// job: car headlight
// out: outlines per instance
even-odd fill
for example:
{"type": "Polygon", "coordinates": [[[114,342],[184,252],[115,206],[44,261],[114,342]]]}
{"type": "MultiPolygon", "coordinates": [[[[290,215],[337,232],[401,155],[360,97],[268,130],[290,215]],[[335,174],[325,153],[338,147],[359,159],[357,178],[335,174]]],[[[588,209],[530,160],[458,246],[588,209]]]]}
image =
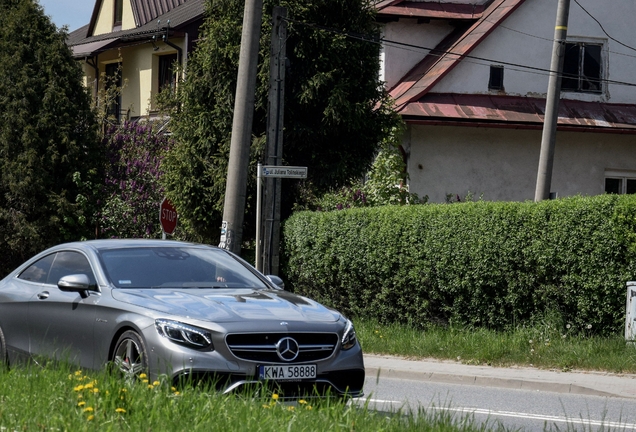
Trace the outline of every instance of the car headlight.
{"type": "Polygon", "coordinates": [[[159,334],[164,337],[175,343],[197,349],[214,349],[212,341],[212,334],[207,330],[185,324],[180,322],[162,319],[157,319],[155,322],[155,326],[159,334]]]}
{"type": "Polygon", "coordinates": [[[345,330],[343,334],[342,341],[342,349],[347,350],[355,346],[356,342],[356,333],[352,322],[347,319],[346,324],[345,330]]]}

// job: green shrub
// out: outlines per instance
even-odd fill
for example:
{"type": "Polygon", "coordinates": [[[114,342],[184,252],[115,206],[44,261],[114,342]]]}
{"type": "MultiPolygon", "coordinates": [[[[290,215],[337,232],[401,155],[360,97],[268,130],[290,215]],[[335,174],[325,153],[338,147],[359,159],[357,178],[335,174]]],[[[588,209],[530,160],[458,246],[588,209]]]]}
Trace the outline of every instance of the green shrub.
{"type": "Polygon", "coordinates": [[[625,282],[636,278],[636,196],[603,195],[595,197],[577,197],[537,203],[497,202],[471,202],[448,205],[391,206],[377,208],[357,208],[335,212],[302,212],[294,214],[284,225],[284,269],[288,286],[298,293],[305,294],[354,316],[372,318],[384,323],[397,322],[421,328],[434,324],[452,324],[495,329],[504,329],[531,321],[550,311],[558,314],[563,321],[597,334],[609,334],[622,330],[624,324],[625,282]]]}

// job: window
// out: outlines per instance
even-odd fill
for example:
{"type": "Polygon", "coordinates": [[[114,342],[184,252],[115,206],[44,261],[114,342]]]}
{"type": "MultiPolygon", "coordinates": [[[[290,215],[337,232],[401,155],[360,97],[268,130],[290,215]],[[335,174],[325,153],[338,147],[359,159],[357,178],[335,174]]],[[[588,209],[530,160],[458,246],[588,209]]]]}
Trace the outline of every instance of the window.
{"type": "Polygon", "coordinates": [[[632,194],[636,193],[636,178],[618,177],[609,177],[605,179],[605,192],[609,194],[632,194]]]}
{"type": "Polygon", "coordinates": [[[52,263],[56,254],[51,254],[37,261],[21,273],[18,277],[20,279],[38,283],[46,283],[52,263]]]}
{"type": "Polygon", "coordinates": [[[96,280],[89,263],[85,256],[77,252],[66,251],[68,252],[60,252],[49,255],[37,261],[21,273],[18,278],[32,282],[56,285],[61,278],[68,275],[77,274],[83,274],[87,275],[92,285],[96,285],[96,280]]]}
{"type": "Polygon", "coordinates": [[[498,66],[490,65],[490,75],[488,87],[491,90],[503,90],[503,86],[504,68],[503,66],[498,66]]]}
{"type": "Polygon", "coordinates": [[[52,265],[46,283],[56,285],[62,277],[75,274],[84,274],[88,276],[92,286],[96,285],[95,278],[89,263],[86,257],[80,253],[76,252],[67,251],[63,252],[58,252],[52,265]]]}
{"type": "Polygon", "coordinates": [[[114,16],[113,29],[114,31],[121,30],[123,14],[123,0],[115,0],[114,5],[114,16]]]}
{"type": "Polygon", "coordinates": [[[602,49],[602,44],[595,44],[580,42],[575,43],[566,43],[564,60],[562,84],[560,88],[564,91],[591,93],[601,93],[602,89],[602,61],[601,57],[602,49]]]}
{"type": "Polygon", "coordinates": [[[177,61],[177,54],[173,54],[169,55],[164,55],[159,57],[159,83],[158,87],[159,91],[160,91],[167,87],[173,89],[175,88],[176,82],[175,64],[177,61]]]}

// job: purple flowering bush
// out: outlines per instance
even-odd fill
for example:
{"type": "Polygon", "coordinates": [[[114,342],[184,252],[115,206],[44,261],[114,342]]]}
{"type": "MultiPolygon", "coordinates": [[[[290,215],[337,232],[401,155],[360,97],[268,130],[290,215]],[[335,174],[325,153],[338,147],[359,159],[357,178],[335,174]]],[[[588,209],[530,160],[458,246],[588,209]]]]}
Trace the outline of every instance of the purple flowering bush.
{"type": "Polygon", "coordinates": [[[162,175],[161,162],[165,153],[170,147],[171,141],[166,135],[155,132],[150,123],[143,124],[126,122],[121,125],[111,126],[106,132],[103,139],[107,160],[104,184],[104,195],[105,199],[100,216],[101,236],[112,238],[158,238],[161,234],[161,227],[159,223],[159,207],[164,195],[164,190],[159,181],[162,175]]]}

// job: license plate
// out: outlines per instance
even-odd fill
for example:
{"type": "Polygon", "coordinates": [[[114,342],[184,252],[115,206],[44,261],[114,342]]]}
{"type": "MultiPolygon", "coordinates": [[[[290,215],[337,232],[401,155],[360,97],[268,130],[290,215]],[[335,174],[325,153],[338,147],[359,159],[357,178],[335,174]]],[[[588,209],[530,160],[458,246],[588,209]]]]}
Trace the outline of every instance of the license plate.
{"type": "Polygon", "coordinates": [[[259,365],[259,379],[264,380],[274,380],[278,381],[285,380],[291,380],[316,379],[317,367],[313,364],[307,364],[303,365],[259,365]]]}

